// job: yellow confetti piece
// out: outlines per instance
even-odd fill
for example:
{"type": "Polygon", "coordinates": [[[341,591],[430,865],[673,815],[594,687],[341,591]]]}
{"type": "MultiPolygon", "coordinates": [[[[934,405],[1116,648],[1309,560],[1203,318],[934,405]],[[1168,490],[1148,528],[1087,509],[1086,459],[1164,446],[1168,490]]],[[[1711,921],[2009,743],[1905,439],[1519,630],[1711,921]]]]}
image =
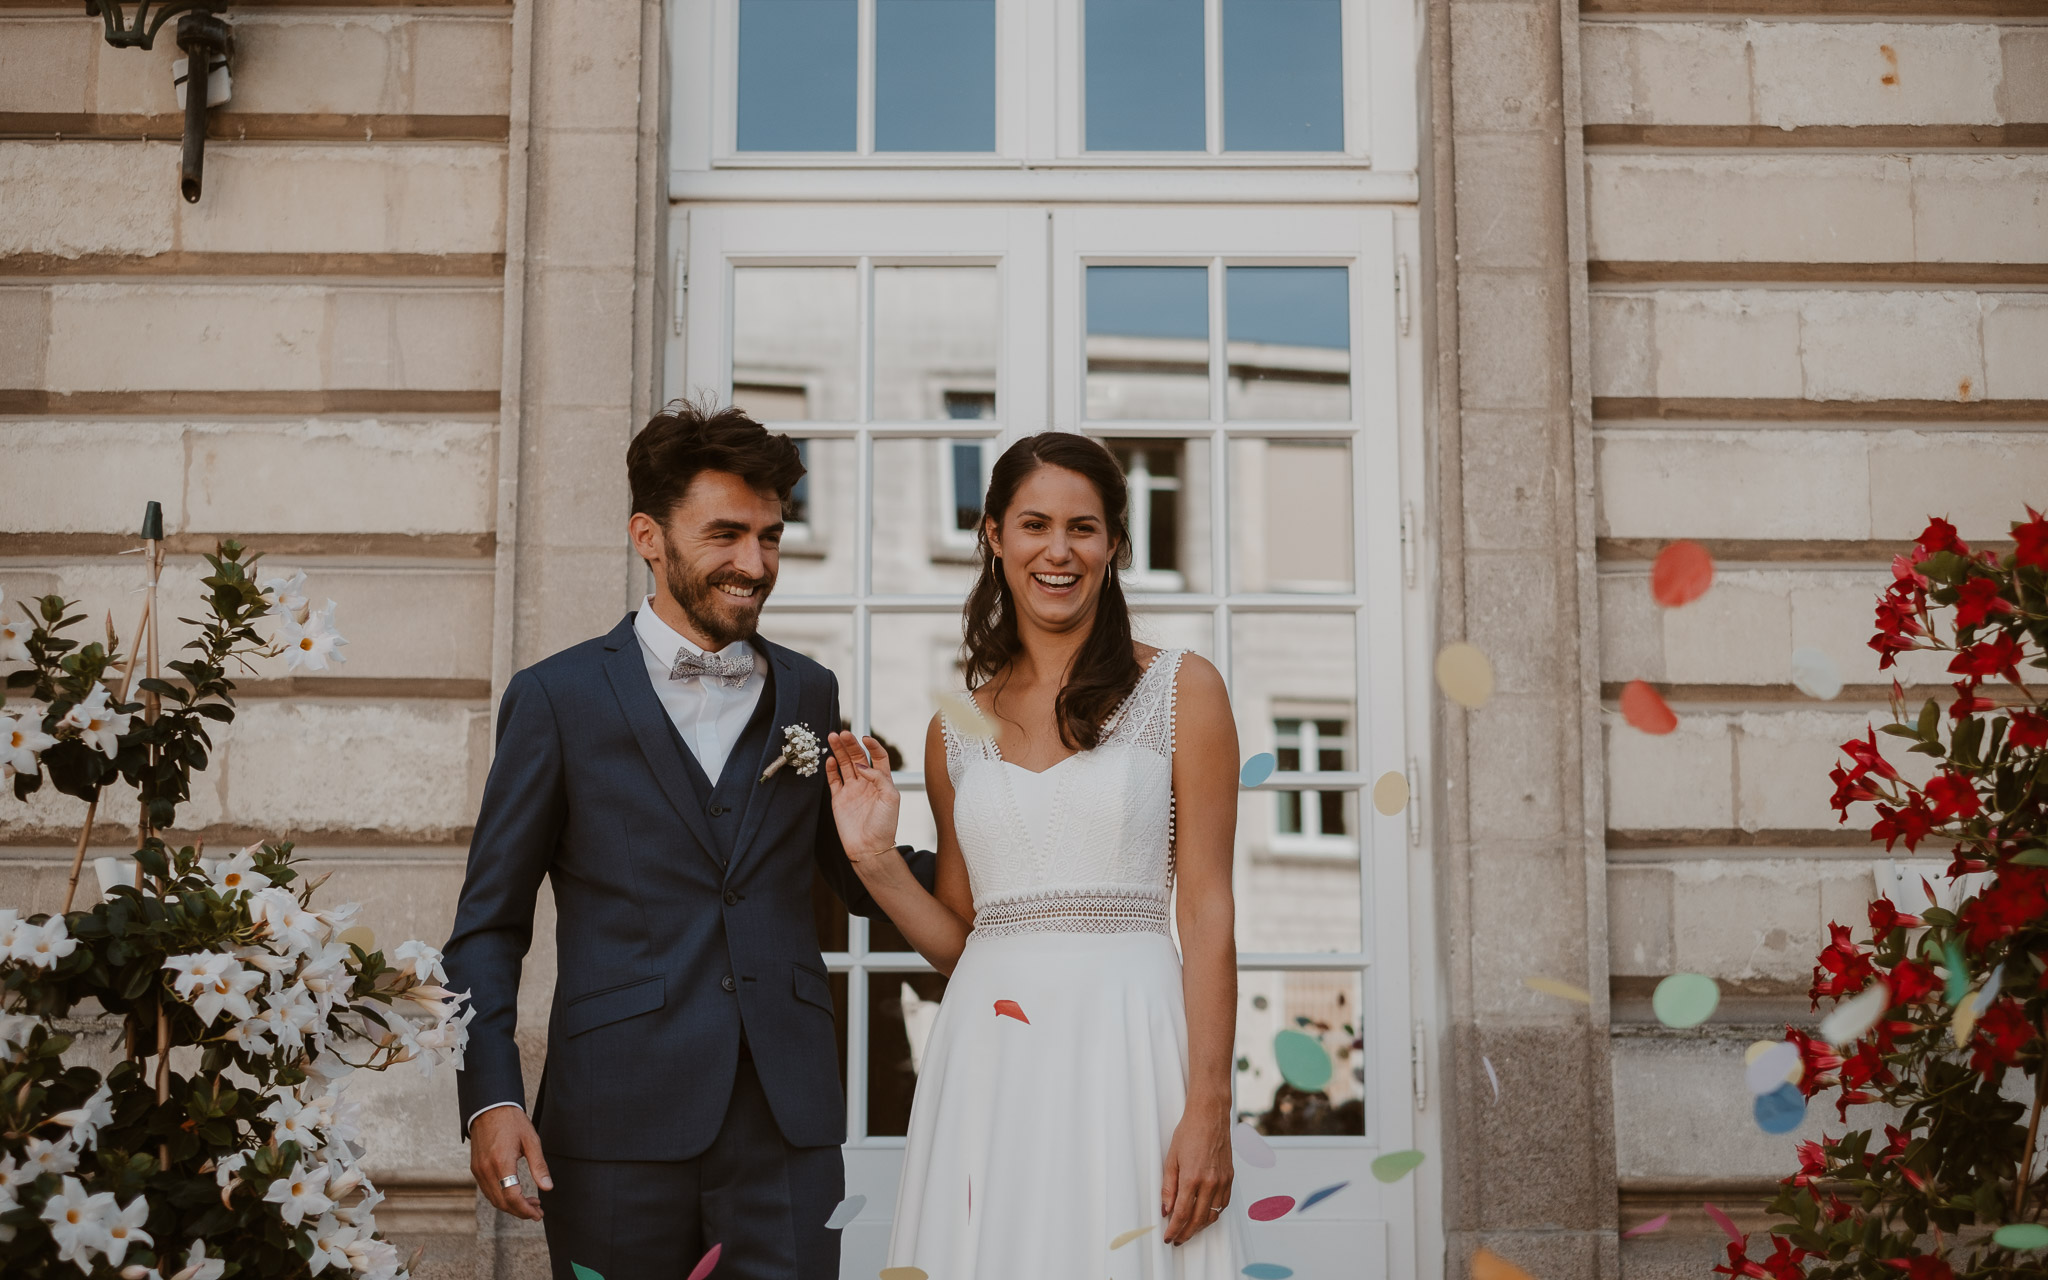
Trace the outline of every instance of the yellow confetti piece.
{"type": "Polygon", "coordinates": [[[1109,1246],[1112,1251],[1118,1249],[1154,1230],[1153,1224],[1125,1231],[1113,1238],[1109,1246]]]}
{"type": "Polygon", "coordinates": [[[1524,985],[1540,993],[1591,1005],[1591,997],[1586,990],[1563,981],[1540,975],[1533,975],[1524,978],[1524,985]]]}
{"type": "Polygon", "coordinates": [[[1494,690],[1494,674],[1489,659],[1477,646],[1464,642],[1457,642],[1444,647],[1437,656],[1435,670],[1439,685],[1446,696],[1468,709],[1478,709],[1489,700],[1494,690]]]}
{"type": "Polygon", "coordinates": [[[373,954],[377,951],[374,932],[366,926],[358,925],[343,930],[338,936],[337,940],[344,945],[352,945],[358,947],[366,954],[373,954]]]}
{"type": "Polygon", "coordinates": [[[1971,1037],[1977,1017],[1978,991],[1972,991],[1964,996],[1957,1004],[1951,1022],[1951,1029],[1955,1044],[1959,1047],[1964,1046],[1971,1037]]]}
{"type": "Polygon", "coordinates": [[[933,695],[935,703],[958,735],[968,739],[993,742],[998,734],[996,728],[981,711],[977,703],[968,695],[955,691],[939,691],[933,695]]]}
{"type": "Polygon", "coordinates": [[[879,1280],[929,1280],[928,1274],[922,1269],[913,1266],[886,1267],[879,1272],[879,1280]]]}
{"type": "Polygon", "coordinates": [[[1372,789],[1372,803],[1378,812],[1387,816],[1396,816],[1404,810],[1410,800],[1410,789],[1408,781],[1403,774],[1397,771],[1390,771],[1378,777],[1372,789]]]}

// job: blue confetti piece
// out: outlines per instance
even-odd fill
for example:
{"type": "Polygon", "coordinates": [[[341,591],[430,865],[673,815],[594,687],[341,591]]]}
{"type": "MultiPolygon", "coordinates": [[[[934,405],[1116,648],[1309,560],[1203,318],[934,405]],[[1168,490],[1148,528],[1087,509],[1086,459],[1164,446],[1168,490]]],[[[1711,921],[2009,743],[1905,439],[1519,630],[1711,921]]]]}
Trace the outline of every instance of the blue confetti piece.
{"type": "Polygon", "coordinates": [[[1294,1274],[1290,1268],[1279,1264],[1263,1263],[1250,1263],[1243,1268],[1242,1274],[1255,1280],[1286,1280],[1294,1274]]]}
{"type": "Polygon", "coordinates": [[[1755,1097],[1753,1105],[1753,1114],[1757,1124],[1764,1132],[1775,1135],[1787,1134],[1798,1128],[1805,1118],[1806,1100],[1796,1085],[1787,1083],[1768,1093],[1755,1097]]]}
{"type": "Polygon", "coordinates": [[[1277,760],[1273,753],[1263,752],[1252,756],[1243,764],[1240,774],[1241,785],[1246,788],[1255,788],[1271,777],[1277,766],[1277,760]]]}
{"type": "Polygon", "coordinates": [[[1297,1213],[1304,1211],[1338,1193],[1349,1185],[1348,1180],[1317,1190],[1304,1199],[1298,1208],[1297,1213]]]}

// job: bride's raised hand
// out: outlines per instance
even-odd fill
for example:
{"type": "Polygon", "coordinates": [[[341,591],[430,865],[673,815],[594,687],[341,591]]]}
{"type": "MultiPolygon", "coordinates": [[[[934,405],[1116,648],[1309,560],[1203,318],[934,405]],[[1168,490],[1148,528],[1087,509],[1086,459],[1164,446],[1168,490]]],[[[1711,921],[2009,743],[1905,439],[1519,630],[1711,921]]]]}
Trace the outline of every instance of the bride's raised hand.
{"type": "Polygon", "coordinates": [[[832,732],[827,739],[829,753],[824,762],[835,823],[848,858],[857,867],[866,860],[894,850],[901,797],[890,773],[887,751],[874,737],[859,738],[849,732],[832,732]]]}

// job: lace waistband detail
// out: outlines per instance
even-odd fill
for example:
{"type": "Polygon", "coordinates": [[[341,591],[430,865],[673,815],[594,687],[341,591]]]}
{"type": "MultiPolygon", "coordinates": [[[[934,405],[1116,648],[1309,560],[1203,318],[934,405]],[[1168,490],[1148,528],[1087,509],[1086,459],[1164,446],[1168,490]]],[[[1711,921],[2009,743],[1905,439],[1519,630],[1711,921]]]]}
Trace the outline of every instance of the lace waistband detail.
{"type": "Polygon", "coordinates": [[[1107,934],[1147,932],[1169,935],[1166,892],[1102,891],[1061,892],[1056,891],[991,903],[978,909],[972,935],[986,937],[999,937],[1032,932],[1054,932],[1107,934]]]}

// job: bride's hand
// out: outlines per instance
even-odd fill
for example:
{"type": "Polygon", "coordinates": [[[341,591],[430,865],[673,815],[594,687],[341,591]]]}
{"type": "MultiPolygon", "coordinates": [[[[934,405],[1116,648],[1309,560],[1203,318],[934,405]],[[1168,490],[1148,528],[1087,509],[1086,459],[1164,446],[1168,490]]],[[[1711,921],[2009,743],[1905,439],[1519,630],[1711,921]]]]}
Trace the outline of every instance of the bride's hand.
{"type": "Polygon", "coordinates": [[[1227,1113],[1219,1108],[1209,1115],[1185,1114],[1175,1129],[1166,1158],[1162,1186],[1162,1215],[1168,1220],[1162,1238],[1175,1245],[1183,1244],[1201,1230],[1217,1221],[1229,1204],[1234,1175],[1227,1113]]]}
{"type": "Polygon", "coordinates": [[[861,739],[849,732],[832,732],[827,740],[830,753],[824,761],[834,818],[848,859],[858,868],[865,861],[894,850],[901,796],[891,776],[886,749],[872,736],[861,739]]]}

